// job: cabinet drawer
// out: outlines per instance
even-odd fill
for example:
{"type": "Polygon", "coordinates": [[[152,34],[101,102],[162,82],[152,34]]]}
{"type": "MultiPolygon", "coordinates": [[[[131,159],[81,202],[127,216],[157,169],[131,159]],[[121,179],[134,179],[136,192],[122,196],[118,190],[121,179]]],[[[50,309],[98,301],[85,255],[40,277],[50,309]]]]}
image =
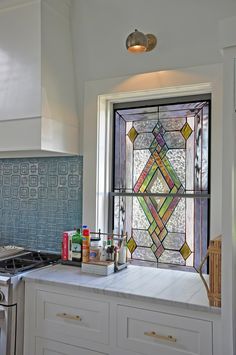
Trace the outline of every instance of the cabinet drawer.
{"type": "Polygon", "coordinates": [[[117,312],[118,318],[117,343],[120,348],[133,351],[137,353],[153,355],[212,355],[212,322],[201,320],[152,311],[145,310],[132,307],[118,306],[117,312]]]}
{"type": "Polygon", "coordinates": [[[36,297],[36,330],[38,335],[57,340],[68,342],[72,344],[77,344],[81,338],[82,339],[104,344],[108,344],[109,336],[109,304],[105,302],[79,297],[54,293],[41,290],[37,290],[36,297]]]}
{"type": "Polygon", "coordinates": [[[36,354],[34,355],[108,355],[106,354],[95,351],[93,351],[86,349],[72,346],[57,342],[51,341],[47,339],[37,337],[36,340],[36,354]]]}

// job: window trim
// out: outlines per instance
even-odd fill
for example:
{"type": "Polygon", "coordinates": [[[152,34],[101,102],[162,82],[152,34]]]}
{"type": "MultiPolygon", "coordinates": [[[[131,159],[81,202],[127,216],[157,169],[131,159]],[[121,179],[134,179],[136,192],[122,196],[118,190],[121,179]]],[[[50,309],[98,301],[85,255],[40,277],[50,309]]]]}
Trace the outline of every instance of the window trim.
{"type": "Polygon", "coordinates": [[[162,88],[154,90],[150,90],[131,92],[118,93],[103,95],[98,95],[98,99],[97,103],[98,107],[97,143],[96,186],[96,221],[95,227],[104,231],[108,231],[110,216],[108,215],[109,209],[109,194],[112,189],[112,169],[113,147],[113,106],[117,104],[151,100],[166,98],[185,97],[207,94],[212,94],[212,83],[200,83],[202,84],[185,85],[162,88]]]}

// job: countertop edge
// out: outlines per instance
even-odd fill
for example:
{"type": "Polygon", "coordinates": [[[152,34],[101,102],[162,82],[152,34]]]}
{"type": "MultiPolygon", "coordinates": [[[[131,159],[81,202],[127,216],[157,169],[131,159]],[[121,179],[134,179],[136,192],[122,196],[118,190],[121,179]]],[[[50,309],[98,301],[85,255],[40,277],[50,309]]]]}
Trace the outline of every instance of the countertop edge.
{"type": "Polygon", "coordinates": [[[97,287],[90,285],[81,285],[77,284],[77,285],[62,281],[58,281],[42,279],[33,276],[33,272],[32,274],[23,276],[23,280],[28,282],[51,285],[63,287],[89,292],[110,296],[114,296],[120,298],[136,300],[142,302],[150,302],[156,304],[162,305],[182,308],[194,311],[204,312],[210,314],[221,315],[221,308],[214,307],[201,305],[190,303],[183,302],[175,300],[170,300],[156,297],[141,295],[125,291],[119,291],[110,289],[106,289],[97,287]]]}

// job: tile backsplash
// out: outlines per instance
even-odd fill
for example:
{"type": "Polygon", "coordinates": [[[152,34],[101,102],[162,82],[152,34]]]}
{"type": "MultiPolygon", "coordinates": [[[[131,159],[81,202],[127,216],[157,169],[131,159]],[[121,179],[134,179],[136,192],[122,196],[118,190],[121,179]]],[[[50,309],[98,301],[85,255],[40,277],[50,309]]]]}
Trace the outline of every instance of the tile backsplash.
{"type": "Polygon", "coordinates": [[[82,157],[52,157],[48,158],[1,159],[0,160],[0,244],[13,244],[22,246],[27,248],[36,249],[57,251],[61,251],[61,235],[64,230],[70,230],[82,224],[82,178],[83,164],[82,157]]]}

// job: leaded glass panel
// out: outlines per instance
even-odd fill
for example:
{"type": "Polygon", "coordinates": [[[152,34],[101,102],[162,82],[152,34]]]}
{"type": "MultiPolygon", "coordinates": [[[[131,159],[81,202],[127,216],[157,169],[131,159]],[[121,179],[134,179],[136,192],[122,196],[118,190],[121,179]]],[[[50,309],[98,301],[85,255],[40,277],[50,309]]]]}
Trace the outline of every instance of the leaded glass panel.
{"type": "Polygon", "coordinates": [[[114,229],[118,231],[129,231],[128,246],[132,260],[140,260],[157,264],[169,264],[184,267],[198,267],[203,255],[207,248],[209,228],[208,224],[209,214],[208,209],[209,203],[208,199],[201,198],[201,194],[209,192],[209,160],[209,129],[210,101],[206,100],[153,106],[142,108],[118,109],[115,114],[114,153],[114,191],[123,195],[114,198],[114,229]],[[127,197],[125,192],[130,192],[136,195],[127,197]],[[188,193],[188,199],[184,195],[188,193]]]}

